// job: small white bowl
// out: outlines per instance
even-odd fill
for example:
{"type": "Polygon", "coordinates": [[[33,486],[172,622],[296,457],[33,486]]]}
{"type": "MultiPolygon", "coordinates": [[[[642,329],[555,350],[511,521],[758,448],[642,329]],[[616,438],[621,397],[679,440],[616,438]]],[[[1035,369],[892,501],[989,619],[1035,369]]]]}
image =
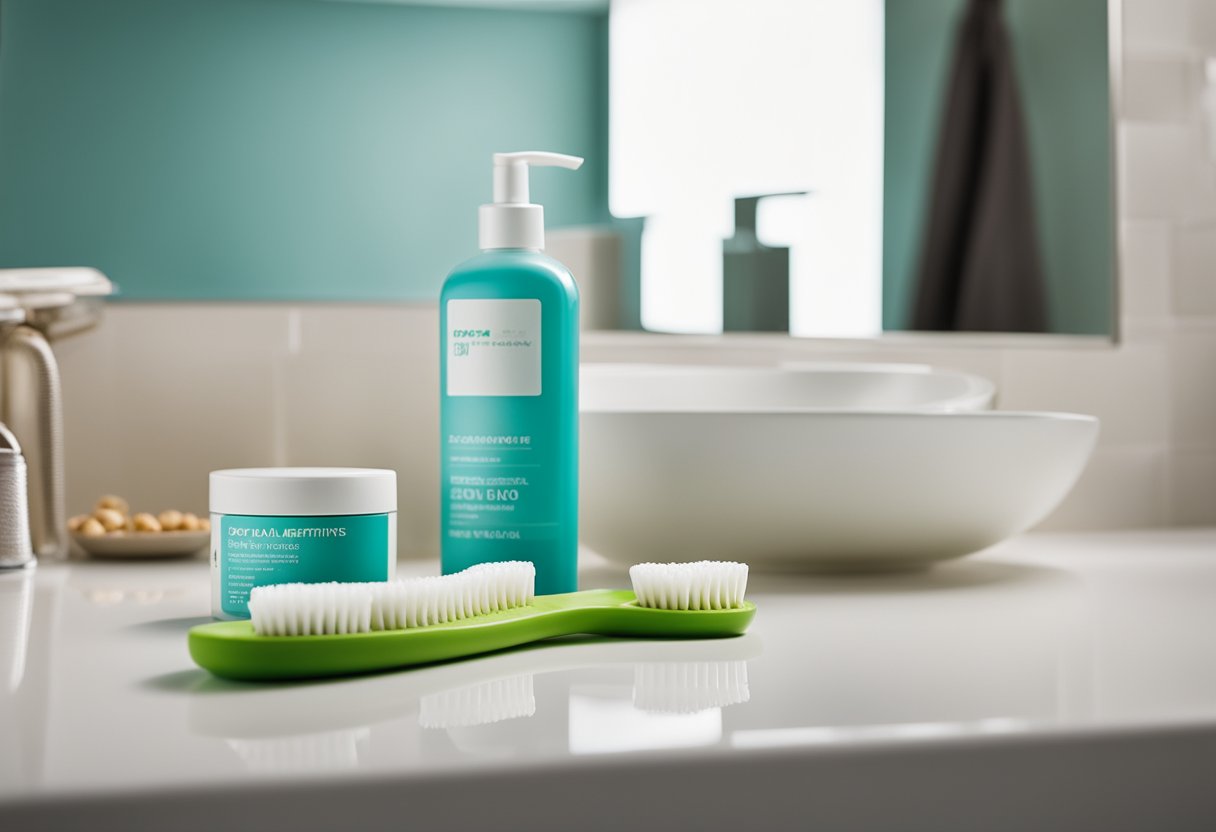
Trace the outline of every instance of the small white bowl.
{"type": "Polygon", "coordinates": [[[212,532],[205,530],[199,531],[137,532],[118,531],[101,536],[88,536],[73,532],[72,539],[91,557],[127,559],[150,559],[184,557],[193,555],[207,547],[212,532]]]}

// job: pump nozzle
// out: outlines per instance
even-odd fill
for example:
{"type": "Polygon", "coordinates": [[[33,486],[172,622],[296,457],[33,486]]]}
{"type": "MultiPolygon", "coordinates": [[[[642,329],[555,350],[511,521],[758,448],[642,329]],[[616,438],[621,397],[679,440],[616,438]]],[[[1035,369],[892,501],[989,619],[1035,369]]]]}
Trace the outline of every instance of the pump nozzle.
{"type": "Polygon", "coordinates": [[[508,153],[494,153],[493,158],[493,204],[481,205],[479,213],[479,245],[483,249],[520,248],[543,250],[544,242],[543,206],[530,203],[529,184],[529,166],[552,166],[575,170],[585,161],[579,157],[549,152],[527,151],[508,153]]]}

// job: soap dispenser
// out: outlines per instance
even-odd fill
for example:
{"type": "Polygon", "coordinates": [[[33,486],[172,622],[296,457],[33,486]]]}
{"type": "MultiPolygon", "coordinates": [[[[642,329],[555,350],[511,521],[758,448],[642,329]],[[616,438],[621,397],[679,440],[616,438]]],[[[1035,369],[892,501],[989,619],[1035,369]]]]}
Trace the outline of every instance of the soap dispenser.
{"type": "Polygon", "coordinates": [[[763,198],[806,195],[805,191],[739,197],[735,199],[735,235],[723,241],[723,331],[788,332],[789,326],[789,248],[771,247],[760,242],[755,231],[758,202],[763,198]]]}
{"type": "Polygon", "coordinates": [[[493,154],[493,203],[479,207],[479,243],[482,253],[457,266],[448,276],[440,294],[441,558],[444,575],[486,562],[521,560],[535,563],[537,594],[565,593],[577,590],[579,299],[575,281],[566,266],[544,254],[543,207],[529,200],[529,167],[580,168],[583,159],[554,153],[525,152],[493,154]]]}

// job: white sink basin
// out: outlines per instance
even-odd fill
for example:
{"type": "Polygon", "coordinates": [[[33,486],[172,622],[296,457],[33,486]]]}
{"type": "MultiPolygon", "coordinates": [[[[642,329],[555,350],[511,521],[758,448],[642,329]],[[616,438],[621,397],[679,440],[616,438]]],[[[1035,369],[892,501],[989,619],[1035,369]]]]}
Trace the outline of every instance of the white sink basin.
{"type": "Polygon", "coordinates": [[[885,395],[860,396],[865,405],[850,412],[848,402],[857,400],[868,379],[834,386],[809,370],[793,382],[788,371],[712,369],[683,375],[666,368],[629,374],[622,368],[585,371],[582,416],[580,537],[591,549],[618,563],[728,559],[746,561],[758,570],[851,570],[912,568],[973,553],[1028,528],[1048,514],[1070,490],[1087,461],[1097,437],[1099,421],[1086,415],[1045,413],[953,412],[944,401],[912,396],[921,409],[894,410],[898,385],[881,386],[885,395]]]}
{"type": "Polygon", "coordinates": [[[996,391],[991,381],[974,375],[917,364],[803,363],[769,367],[589,364],[582,367],[581,409],[597,412],[642,409],[656,411],[667,409],[710,411],[837,410],[894,410],[904,412],[957,412],[990,409],[996,391]]]}

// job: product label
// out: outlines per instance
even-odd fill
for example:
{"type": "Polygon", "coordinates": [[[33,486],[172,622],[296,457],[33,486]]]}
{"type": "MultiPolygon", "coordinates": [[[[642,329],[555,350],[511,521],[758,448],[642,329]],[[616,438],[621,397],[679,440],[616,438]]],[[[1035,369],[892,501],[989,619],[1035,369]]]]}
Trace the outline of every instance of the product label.
{"type": "MultiPolygon", "coordinates": [[[[458,571],[486,560],[520,559],[533,561],[538,567],[538,592],[568,591],[548,584],[559,532],[562,503],[558,488],[559,464],[553,459],[554,437],[549,433],[445,432],[444,436],[442,561],[444,572],[458,571]]],[[[517,411],[526,410],[539,400],[522,398],[506,401],[492,420],[503,426],[537,420],[517,411]]],[[[464,421],[451,417],[450,424],[464,421]]]]}
{"type": "Polygon", "coordinates": [[[535,452],[532,435],[472,434],[451,434],[446,437],[447,469],[446,515],[449,521],[448,538],[468,540],[521,540],[519,523],[546,527],[555,524],[540,522],[542,518],[534,515],[543,505],[533,493],[538,484],[544,489],[545,478],[535,452]]]}
{"type": "Polygon", "coordinates": [[[281,583],[292,583],[385,581],[389,579],[391,542],[390,514],[323,517],[268,517],[223,515],[213,527],[212,569],[218,572],[219,607],[227,616],[248,617],[249,592],[256,586],[281,583]]]}
{"type": "Polygon", "coordinates": [[[447,365],[446,392],[450,396],[541,396],[541,302],[535,299],[454,299],[447,302],[447,365]]]}

